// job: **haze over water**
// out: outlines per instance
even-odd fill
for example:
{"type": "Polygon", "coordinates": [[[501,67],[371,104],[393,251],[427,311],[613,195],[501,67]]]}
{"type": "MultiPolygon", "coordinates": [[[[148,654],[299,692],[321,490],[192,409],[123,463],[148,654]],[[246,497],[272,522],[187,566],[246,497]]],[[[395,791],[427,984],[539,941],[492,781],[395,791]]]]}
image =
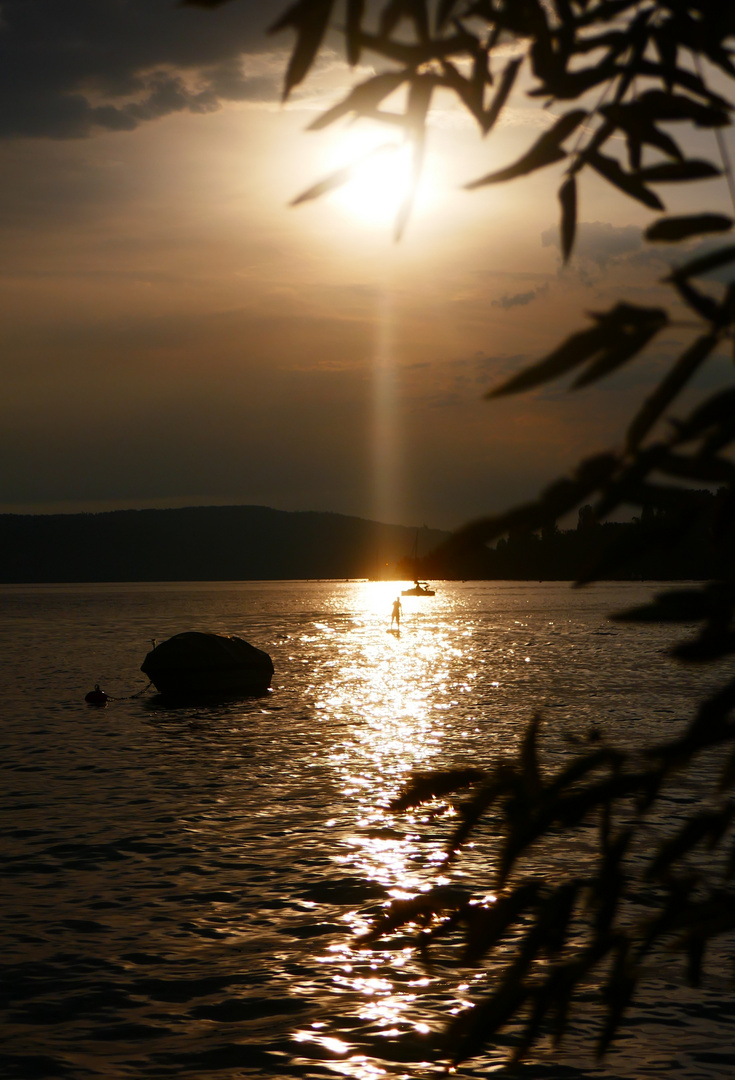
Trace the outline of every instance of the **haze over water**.
{"type": "MultiPolygon", "coordinates": [[[[534,710],[544,714],[544,760],[554,768],[570,753],[568,737],[582,735],[593,723],[626,746],[672,735],[691,713],[705,682],[701,670],[674,665],[661,654],[670,637],[655,626],[619,627],[604,617],[651,594],[647,586],[618,584],[577,591],[559,583],[439,583],[435,598],[405,598],[401,637],[388,634],[394,583],[276,582],[215,584],[3,587],[0,632],[4,673],[0,801],[5,921],[1,946],[5,1037],[0,1069],[4,1077],[273,1077],[419,1078],[443,1073],[435,1057],[442,1025],[493,978],[445,963],[426,970],[404,932],[366,948],[356,936],[391,898],[447,881],[482,894],[490,889],[494,839],[487,830],[459,862],[447,869],[443,846],[455,821],[448,813],[391,814],[388,805],[413,769],[491,764],[514,747],[534,710]],[[214,706],[166,708],[149,695],[129,697],[146,685],[139,667],[151,642],[191,628],[240,635],[272,654],[276,674],[268,697],[214,706]],[[116,698],[104,711],[87,708],[82,699],[96,681],[116,698]]],[[[731,1077],[735,1068],[735,1010],[724,946],[709,965],[703,991],[682,989],[676,960],[654,972],[617,1047],[600,1067],[584,1052],[596,1016],[588,1001],[562,1051],[526,1066],[529,1078],[656,1077],[691,1080],[731,1077]]],[[[662,799],[660,826],[684,812],[697,797],[696,777],[662,799]]],[[[460,1076],[485,1076],[505,1059],[502,1044],[457,1070],[460,1076]]],[[[541,868],[551,873],[585,863],[585,849],[567,843],[541,868]]]]}

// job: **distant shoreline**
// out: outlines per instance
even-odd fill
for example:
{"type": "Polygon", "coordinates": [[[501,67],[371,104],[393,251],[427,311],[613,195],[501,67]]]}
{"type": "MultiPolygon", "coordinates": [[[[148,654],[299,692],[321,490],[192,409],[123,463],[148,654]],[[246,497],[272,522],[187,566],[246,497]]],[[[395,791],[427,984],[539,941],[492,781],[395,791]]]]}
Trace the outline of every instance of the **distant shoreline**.
{"type": "Polygon", "coordinates": [[[0,584],[54,584],[124,582],[333,580],[399,577],[399,564],[410,558],[419,540],[419,552],[426,554],[450,535],[440,530],[386,524],[339,514],[307,511],[287,512],[260,506],[209,506],[168,509],[123,510],[84,514],[0,515],[0,584]]]}
{"type": "MultiPolygon", "coordinates": [[[[581,512],[578,528],[562,531],[554,526],[535,531],[517,531],[500,538],[494,546],[460,549],[446,543],[452,534],[441,530],[393,525],[333,513],[277,510],[260,506],[218,506],[112,511],[84,514],[34,515],[0,515],[0,584],[78,584],[383,580],[388,581],[574,581],[587,576],[599,581],[696,581],[717,579],[723,574],[706,528],[707,514],[679,533],[679,540],[671,544],[663,516],[652,514],[630,523],[597,523],[581,512]]],[[[716,499],[711,493],[701,492],[702,499],[716,499]]]]}

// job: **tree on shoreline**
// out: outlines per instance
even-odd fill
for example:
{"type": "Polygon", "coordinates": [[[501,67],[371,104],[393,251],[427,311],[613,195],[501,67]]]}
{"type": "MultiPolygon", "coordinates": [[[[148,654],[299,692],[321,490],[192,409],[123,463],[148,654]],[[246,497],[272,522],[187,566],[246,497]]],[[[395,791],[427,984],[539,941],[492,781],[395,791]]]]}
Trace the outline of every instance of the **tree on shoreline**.
{"type": "MultiPolygon", "coordinates": [[[[709,523],[717,514],[719,501],[728,499],[727,490],[691,489],[688,497],[692,506],[697,505],[697,514],[691,517],[683,534],[677,529],[678,518],[671,519],[666,510],[656,510],[645,504],[633,521],[598,522],[590,503],[580,507],[577,528],[560,530],[554,521],[539,530],[517,528],[491,546],[456,547],[445,545],[415,561],[405,557],[398,565],[399,576],[452,580],[514,580],[565,581],[584,580],[604,560],[606,571],[600,578],[606,580],[663,582],[717,579],[727,572],[726,560],[718,563],[712,543],[709,523]]],[[[735,547],[735,530],[731,528],[729,541],[720,545],[720,554],[735,547]]]]}
{"type": "MultiPolygon", "coordinates": [[[[563,1036],[579,989],[597,980],[603,1012],[597,1051],[608,1048],[635,993],[642,966],[662,949],[681,951],[687,979],[697,985],[710,940],[735,929],[735,850],[731,825],[735,811],[735,678],[702,703],[680,736],[635,753],[596,738],[554,776],[539,762],[539,719],[530,722],[517,758],[502,761],[491,771],[466,770],[418,777],[392,807],[396,812],[471,788],[450,846],[456,852],[488,814],[503,829],[494,871],[495,904],[460,901],[448,913],[446,897],[396,902],[373,930],[372,938],[407,924],[425,921],[422,946],[461,926],[466,936],[465,961],[496,963],[495,990],[450,1025],[447,1054],[455,1064],[476,1053],[512,1019],[523,1025],[513,1057],[520,1059],[542,1035],[563,1036]],[[662,788],[711,751],[720,757],[720,774],[706,801],[648,851],[645,828],[662,788]],[[597,859],[590,869],[554,882],[524,872],[524,858],[544,839],[595,827],[597,859]],[[631,916],[629,897],[644,888],[649,899],[644,919],[631,916]],[[509,960],[492,953],[500,941],[517,943],[509,960]],[[704,847],[712,852],[709,871],[700,869],[704,847]]],[[[345,116],[381,121],[400,134],[412,151],[414,190],[421,171],[432,101],[439,91],[452,93],[485,137],[499,121],[514,89],[525,82],[527,96],[544,104],[549,125],[514,164],[468,182],[468,189],[507,182],[555,164],[565,168],[559,192],[561,251],[566,262],[575,248],[578,183],[590,173],[651,211],[665,211],[659,188],[723,175],[735,207],[735,185],[722,132],[731,126],[735,7],[720,0],[383,0],[369,6],[362,0],[296,0],[272,27],[297,34],[285,77],[285,98],[308,75],[333,29],[341,31],[347,61],[354,67],[367,55],[380,66],[311,125],[317,130],[345,116]],[[689,157],[681,142],[681,128],[711,130],[715,161],[689,157]],[[403,107],[391,108],[392,95],[403,91],[403,107]]],[[[671,309],[621,302],[599,313],[542,359],[489,392],[490,399],[531,389],[551,380],[572,375],[572,389],[584,388],[630,364],[666,329],[678,328],[689,340],[632,417],[621,448],[590,457],[528,505],[467,525],[450,540],[447,555],[494,542],[511,532],[540,530],[587,504],[600,522],[623,506],[658,511],[655,526],[637,531],[632,554],[650,555],[698,530],[708,536],[719,577],[698,586],[666,592],[622,618],[699,625],[697,636],[671,649],[681,662],[706,664],[735,654],[735,575],[731,551],[735,511],[735,384],[709,394],[683,416],[679,397],[715,352],[732,344],[735,325],[735,244],[727,242],[696,254],[684,248],[666,280],[672,291],[671,309]],[[706,505],[694,497],[696,486],[721,488],[722,496],[706,505]]],[[[732,231],[732,217],[705,211],[691,215],[658,217],[646,231],[647,240],[675,245],[732,231]]],[[[614,572],[631,553],[630,543],[607,550],[585,576],[588,581],[614,572]]],[[[346,168],[310,188],[296,201],[314,199],[350,179],[346,168]]],[[[397,214],[396,233],[399,237],[411,212],[411,192],[397,214]]],[[[229,0],[188,0],[212,8],[229,0]]]]}

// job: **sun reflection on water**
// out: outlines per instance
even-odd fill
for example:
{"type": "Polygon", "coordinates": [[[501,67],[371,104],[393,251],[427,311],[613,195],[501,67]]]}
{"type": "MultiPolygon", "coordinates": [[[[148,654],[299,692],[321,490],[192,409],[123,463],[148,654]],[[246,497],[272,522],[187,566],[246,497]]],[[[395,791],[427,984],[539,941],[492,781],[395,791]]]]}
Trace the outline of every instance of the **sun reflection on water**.
{"type": "Polygon", "coordinates": [[[392,598],[397,590],[395,583],[367,583],[361,588],[359,624],[362,631],[357,649],[353,639],[349,654],[332,680],[326,685],[318,703],[325,716],[347,723],[348,736],[332,749],[331,760],[344,796],[355,806],[355,825],[361,830],[347,840],[354,852],[344,857],[364,875],[389,887],[418,888],[407,866],[417,849],[410,836],[382,835],[376,828],[394,823],[388,805],[412,770],[427,767],[439,751],[446,721],[442,714],[449,708],[455,688],[451,686],[451,664],[458,651],[449,639],[444,622],[419,606],[427,602],[422,598],[403,598],[404,614],[400,634],[386,633],[392,598]]]}
{"type": "MultiPolygon", "coordinates": [[[[394,582],[372,582],[354,586],[349,644],[341,649],[333,625],[314,622],[312,631],[329,638],[330,649],[338,648],[339,662],[323,665],[324,682],[317,691],[315,704],[322,723],[330,723],[337,733],[328,762],[346,810],[340,834],[340,849],[331,856],[343,874],[383,888],[386,898],[407,898],[449,881],[444,872],[447,857],[441,837],[427,838],[410,817],[393,815],[389,805],[413,770],[431,768],[441,749],[454,704],[469,688],[468,663],[473,647],[471,628],[452,637],[446,617],[454,602],[440,592],[433,598],[403,597],[400,633],[390,632],[391,605],[401,586],[394,582]]],[[[351,910],[341,915],[348,933],[316,959],[330,974],[331,984],[343,1007],[346,994],[355,1020],[374,1042],[412,1039],[419,1062],[426,1051],[421,1045],[432,1029],[416,1006],[417,1000],[436,980],[418,962],[415,948],[402,942],[371,948],[360,942],[369,923],[363,911],[351,910]]],[[[297,1041],[315,1044],[341,1059],[329,1063],[332,1070],[359,1080],[386,1073],[355,1047],[332,1037],[325,1030],[305,1029],[296,1034],[297,1041]]],[[[455,1007],[468,1007],[458,979],[455,1007]]]]}

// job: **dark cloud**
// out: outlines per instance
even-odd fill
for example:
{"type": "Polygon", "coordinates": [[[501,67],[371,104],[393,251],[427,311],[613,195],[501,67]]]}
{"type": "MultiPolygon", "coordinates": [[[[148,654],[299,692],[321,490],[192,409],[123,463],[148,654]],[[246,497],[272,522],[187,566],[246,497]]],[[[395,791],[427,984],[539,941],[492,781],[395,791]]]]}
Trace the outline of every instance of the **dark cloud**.
{"type": "Polygon", "coordinates": [[[499,299],[492,302],[491,306],[500,308],[507,310],[517,306],[525,306],[548,292],[548,283],[534,289],[521,293],[510,295],[505,295],[499,299]]]}
{"type": "MultiPolygon", "coordinates": [[[[640,227],[632,225],[619,227],[607,222],[584,222],[578,224],[574,250],[574,259],[578,262],[589,261],[604,270],[608,264],[640,251],[642,244],[640,227]]],[[[541,233],[542,246],[560,247],[559,228],[555,226],[541,233]]]]}
{"type": "Polygon", "coordinates": [[[248,70],[244,55],[264,48],[264,30],[277,12],[277,6],[252,0],[239,0],[213,11],[177,5],[176,0],[4,0],[0,6],[0,138],[26,136],[61,138],[86,137],[96,129],[130,130],[145,122],[177,111],[208,112],[218,108],[223,101],[275,99],[278,93],[279,71],[248,70]]]}

